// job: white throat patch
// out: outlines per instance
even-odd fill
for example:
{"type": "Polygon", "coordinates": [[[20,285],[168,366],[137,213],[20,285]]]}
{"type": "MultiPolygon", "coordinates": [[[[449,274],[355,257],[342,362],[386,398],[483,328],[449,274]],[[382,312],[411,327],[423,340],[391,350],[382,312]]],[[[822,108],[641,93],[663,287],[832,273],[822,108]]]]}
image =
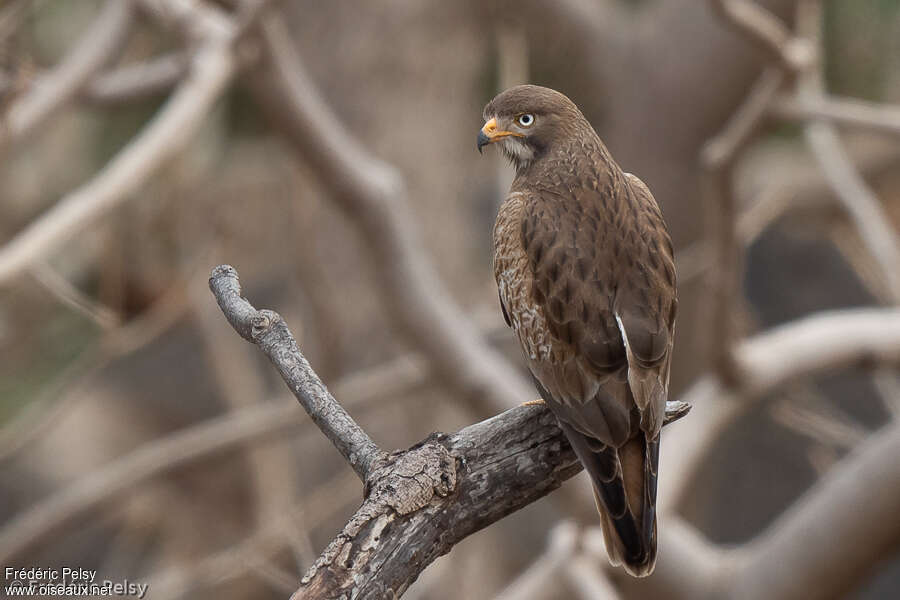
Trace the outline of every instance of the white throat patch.
{"type": "Polygon", "coordinates": [[[501,150],[514,165],[518,167],[527,165],[534,157],[534,150],[520,138],[513,136],[508,136],[499,141],[501,150]]]}

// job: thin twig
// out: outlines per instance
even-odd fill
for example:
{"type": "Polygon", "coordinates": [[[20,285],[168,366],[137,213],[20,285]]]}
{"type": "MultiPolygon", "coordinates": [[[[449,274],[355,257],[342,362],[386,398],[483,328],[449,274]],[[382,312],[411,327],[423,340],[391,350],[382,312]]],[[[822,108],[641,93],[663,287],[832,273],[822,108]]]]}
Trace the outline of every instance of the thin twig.
{"type": "Polygon", "coordinates": [[[888,216],[876,196],[854,166],[833,126],[823,122],[815,122],[806,126],[804,132],[808,145],[821,166],[822,174],[831,186],[858,232],[861,240],[879,265],[889,296],[894,304],[900,302],[900,242],[888,216]]]}
{"type": "Polygon", "coordinates": [[[838,409],[828,405],[825,396],[807,389],[804,395],[809,397],[805,403],[801,404],[804,399],[797,394],[792,394],[773,405],[769,412],[775,422],[792,431],[821,445],[842,450],[852,449],[866,438],[870,432],[863,426],[854,422],[850,416],[838,409]]]}
{"type": "Polygon", "coordinates": [[[180,52],[165,55],[142,62],[117,68],[100,74],[92,79],[82,92],[81,97],[97,104],[115,104],[126,103],[167,92],[179,82],[189,72],[190,62],[188,57],[180,52]]]}
{"type": "Polygon", "coordinates": [[[268,310],[258,311],[242,297],[237,271],[229,265],[222,265],[214,269],[209,280],[209,285],[224,315],[235,330],[245,339],[257,345],[275,366],[296,398],[319,428],[334,445],[364,483],[368,481],[373,468],[383,459],[384,454],[365,432],[333,397],[302,355],[297,344],[282,318],[275,312],[268,310]]]}
{"type": "Polygon", "coordinates": [[[34,266],[30,271],[37,282],[63,304],[89,319],[102,329],[106,330],[120,325],[121,317],[113,310],[98,301],[91,298],[66,279],[45,262],[34,266]]]}
{"type": "MultiPolygon", "coordinates": [[[[219,310],[209,299],[208,289],[199,278],[190,287],[194,319],[202,338],[207,367],[223,404],[232,412],[267,401],[267,382],[256,360],[255,349],[243,343],[227,327],[223,327],[219,310]]],[[[263,521],[271,514],[282,514],[295,498],[296,491],[302,488],[297,478],[295,457],[286,444],[269,444],[261,447],[247,447],[247,456],[249,475],[247,483],[253,494],[253,503],[257,521],[263,521]]],[[[208,248],[206,264],[210,262],[209,257],[220,250],[216,242],[209,238],[204,245],[208,248]]]]}

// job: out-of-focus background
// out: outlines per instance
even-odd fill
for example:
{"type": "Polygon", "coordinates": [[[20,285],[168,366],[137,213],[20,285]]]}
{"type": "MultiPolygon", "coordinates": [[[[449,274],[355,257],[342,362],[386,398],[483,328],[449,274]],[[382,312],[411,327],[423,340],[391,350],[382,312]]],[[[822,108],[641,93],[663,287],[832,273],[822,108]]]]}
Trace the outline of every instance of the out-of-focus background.
{"type": "MultiPolygon", "coordinates": [[[[841,482],[900,507],[897,463],[879,467],[876,444],[886,448],[900,410],[898,299],[900,295],[900,3],[895,0],[725,2],[690,0],[369,1],[3,0],[0,14],[0,566],[85,566],[105,579],[149,582],[148,598],[284,598],[361,501],[362,485],[323,435],[316,430],[263,356],[229,327],[206,286],[213,265],[234,264],[250,302],[282,313],[316,372],[382,448],[406,448],[434,431],[454,431],[515,402],[495,371],[473,384],[462,370],[473,356],[504,357],[503,369],[525,381],[517,345],[502,321],[491,271],[491,224],[513,173],[496,153],[474,150],[484,104],[507,86],[528,81],[562,90],[579,105],[623,168],[647,182],[661,206],[676,247],[680,301],[670,397],[695,402],[695,411],[663,437],[660,530],[687,530],[710,549],[710,567],[736,545],[750,553],[788,531],[786,544],[812,534],[863,560],[839,571],[811,558],[796,568],[830,583],[806,597],[895,598],[900,594],[897,515],[854,503],[829,514],[828,495],[841,482]],[[841,537],[840,522],[859,506],[883,536],[841,537]],[[801,519],[813,508],[830,517],[809,524],[801,519]],[[745,22],[736,6],[764,8],[745,22]]],[[[514,597],[640,597],[642,591],[595,561],[592,574],[560,566],[544,577],[536,571],[560,522],[597,526],[590,490],[581,475],[551,495],[464,541],[426,571],[405,597],[427,599],[514,597]]]]}

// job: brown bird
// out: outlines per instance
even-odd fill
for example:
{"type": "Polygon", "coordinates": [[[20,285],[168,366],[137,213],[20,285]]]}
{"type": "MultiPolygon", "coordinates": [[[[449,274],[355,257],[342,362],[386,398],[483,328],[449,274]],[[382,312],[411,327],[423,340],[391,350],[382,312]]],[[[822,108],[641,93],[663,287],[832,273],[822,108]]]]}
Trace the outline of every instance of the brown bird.
{"type": "Polygon", "coordinates": [[[644,182],[620,168],[585,117],[568,97],[546,87],[524,85],[505,90],[484,108],[485,124],[478,136],[478,149],[495,142],[514,165],[517,174],[501,207],[493,231],[494,269],[503,315],[517,335],[536,386],[592,479],[609,558],[635,576],[648,576],[655,566],[657,543],[655,508],[660,431],[665,415],[677,300],[673,249],[660,209],[644,182]]]}

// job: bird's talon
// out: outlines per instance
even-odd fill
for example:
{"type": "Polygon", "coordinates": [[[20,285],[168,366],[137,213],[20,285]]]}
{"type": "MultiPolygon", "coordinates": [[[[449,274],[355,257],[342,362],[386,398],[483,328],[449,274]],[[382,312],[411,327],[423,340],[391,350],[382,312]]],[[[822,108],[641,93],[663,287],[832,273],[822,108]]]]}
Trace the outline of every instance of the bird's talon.
{"type": "Polygon", "coordinates": [[[521,406],[529,406],[544,405],[545,403],[544,399],[539,398],[537,399],[524,402],[523,402],[521,406]]]}

